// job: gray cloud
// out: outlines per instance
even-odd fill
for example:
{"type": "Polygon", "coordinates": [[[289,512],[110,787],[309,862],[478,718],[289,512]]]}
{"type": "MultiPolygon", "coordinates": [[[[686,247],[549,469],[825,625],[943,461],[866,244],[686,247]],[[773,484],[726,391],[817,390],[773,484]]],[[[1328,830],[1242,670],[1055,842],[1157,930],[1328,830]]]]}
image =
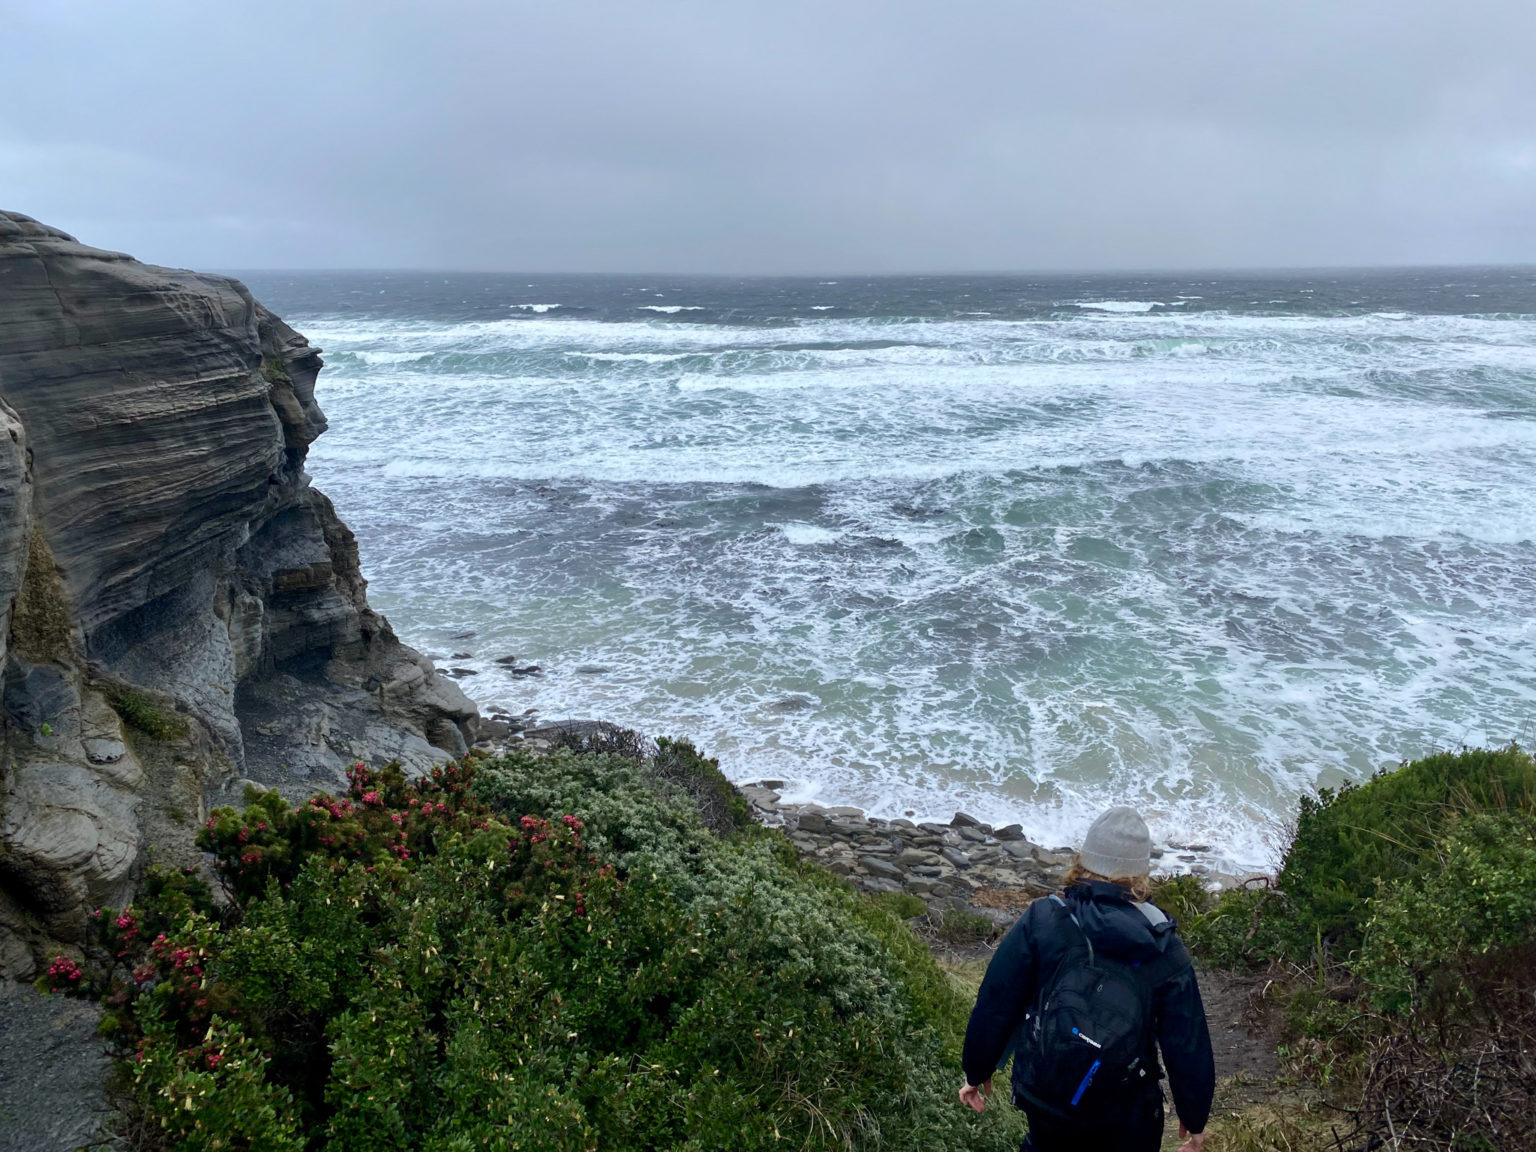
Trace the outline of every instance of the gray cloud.
{"type": "Polygon", "coordinates": [[[191,3],[178,0],[0,0],[0,202],[150,260],[208,267],[403,266],[536,270],[801,271],[1183,267],[1536,261],[1536,4],[1428,0],[1297,0],[1282,6],[1231,0],[1073,5],[977,0],[943,6],[894,0],[650,0],[646,3],[333,0],[191,3]]]}

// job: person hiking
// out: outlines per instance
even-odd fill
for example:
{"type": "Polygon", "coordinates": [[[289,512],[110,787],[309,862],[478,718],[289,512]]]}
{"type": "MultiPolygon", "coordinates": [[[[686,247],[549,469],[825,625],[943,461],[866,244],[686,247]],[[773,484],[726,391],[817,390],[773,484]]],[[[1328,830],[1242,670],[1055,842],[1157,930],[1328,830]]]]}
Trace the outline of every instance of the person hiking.
{"type": "Polygon", "coordinates": [[[962,1104],[983,1112],[993,1075],[1010,1050],[1013,1054],[1013,1101],[1027,1113],[1029,1131],[1020,1152],[1157,1152],[1163,1139],[1164,1103],[1157,1051],[1160,1047],[1186,1152],[1201,1152],[1215,1081],[1211,1041],[1192,963],[1171,919],[1149,902],[1151,838],[1146,825],[1134,808],[1116,806],[1095,820],[1069,871],[1062,894],[1035,901],[1004,937],[987,968],[967,1029],[961,1058],[966,1080],[959,1093],[962,1104]]]}

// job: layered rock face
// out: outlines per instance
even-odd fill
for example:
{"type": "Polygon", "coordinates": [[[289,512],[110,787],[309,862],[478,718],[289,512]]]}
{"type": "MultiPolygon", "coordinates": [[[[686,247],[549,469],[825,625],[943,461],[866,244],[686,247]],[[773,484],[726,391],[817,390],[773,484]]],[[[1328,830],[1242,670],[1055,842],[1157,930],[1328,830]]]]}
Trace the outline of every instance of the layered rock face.
{"type": "Polygon", "coordinates": [[[417,771],[464,749],[479,723],[474,705],[368,607],[354,538],[302,469],[309,444],[326,428],[314,395],[320,353],[231,279],[156,267],[85,245],[26,216],[0,211],[0,867],[0,975],[26,976],[55,945],[75,940],[87,909],[125,900],[152,844],[160,862],[193,862],[192,835],[210,804],[232,799],[244,778],[298,795],[340,783],[349,762],[397,759],[417,771]]]}

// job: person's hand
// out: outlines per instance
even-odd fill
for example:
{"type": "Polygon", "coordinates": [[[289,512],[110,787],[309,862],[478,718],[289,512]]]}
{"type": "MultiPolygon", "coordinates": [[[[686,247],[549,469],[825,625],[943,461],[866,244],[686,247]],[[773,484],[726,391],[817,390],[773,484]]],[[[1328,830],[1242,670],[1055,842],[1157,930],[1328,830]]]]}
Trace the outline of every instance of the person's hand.
{"type": "Polygon", "coordinates": [[[959,1092],[959,1098],[962,1103],[977,1113],[984,1112],[986,1105],[986,1097],[990,1092],[993,1085],[990,1078],[978,1087],[965,1082],[959,1092]]]}
{"type": "Polygon", "coordinates": [[[1185,1140],[1178,1152],[1202,1152],[1206,1134],[1203,1132],[1194,1134],[1190,1134],[1184,1124],[1180,1121],[1179,1128],[1179,1137],[1185,1140]]]}

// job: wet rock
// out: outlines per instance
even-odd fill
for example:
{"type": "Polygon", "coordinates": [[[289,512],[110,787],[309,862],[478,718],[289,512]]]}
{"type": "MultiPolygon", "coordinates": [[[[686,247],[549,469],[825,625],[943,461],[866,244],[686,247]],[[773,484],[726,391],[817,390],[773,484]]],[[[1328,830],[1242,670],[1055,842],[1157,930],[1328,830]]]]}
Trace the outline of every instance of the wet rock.
{"type": "Polygon", "coordinates": [[[981,831],[979,827],[969,826],[958,826],[957,831],[961,839],[974,843],[984,843],[987,838],[986,834],[981,831]]]}
{"type": "Polygon", "coordinates": [[[1022,826],[1018,824],[1011,824],[995,830],[992,835],[999,841],[1016,841],[1025,839],[1022,826]]]}
{"type": "MultiPolygon", "coordinates": [[[[577,736],[581,737],[611,735],[621,731],[618,726],[606,721],[572,719],[525,729],[524,738],[554,741],[567,736],[577,736]]],[[[535,710],[531,709],[524,715],[531,715],[535,710]]]]}
{"type": "Polygon", "coordinates": [[[751,803],[761,808],[772,810],[778,806],[780,799],[780,794],[776,791],[753,785],[745,785],[738,790],[751,803]]]}
{"type": "Polygon", "coordinates": [[[905,875],[902,869],[896,865],[878,857],[869,856],[864,858],[861,862],[862,866],[872,875],[884,877],[895,880],[903,880],[905,875]]]}
{"type": "Polygon", "coordinates": [[[963,853],[957,849],[947,846],[940,849],[939,855],[956,868],[967,869],[972,866],[971,860],[963,853]]]}
{"type": "Polygon", "coordinates": [[[793,713],[807,711],[816,707],[817,701],[811,697],[801,694],[791,694],[778,699],[767,705],[767,710],[776,713],[793,713]]]}
{"type": "Polygon", "coordinates": [[[956,812],[951,822],[952,826],[959,828],[962,827],[969,827],[978,828],[982,826],[982,822],[966,813],[962,812],[956,812]]]}
{"type": "Polygon", "coordinates": [[[803,811],[798,818],[798,826],[801,831],[812,833],[824,833],[828,831],[828,822],[825,816],[819,812],[811,811],[803,811]]]}

